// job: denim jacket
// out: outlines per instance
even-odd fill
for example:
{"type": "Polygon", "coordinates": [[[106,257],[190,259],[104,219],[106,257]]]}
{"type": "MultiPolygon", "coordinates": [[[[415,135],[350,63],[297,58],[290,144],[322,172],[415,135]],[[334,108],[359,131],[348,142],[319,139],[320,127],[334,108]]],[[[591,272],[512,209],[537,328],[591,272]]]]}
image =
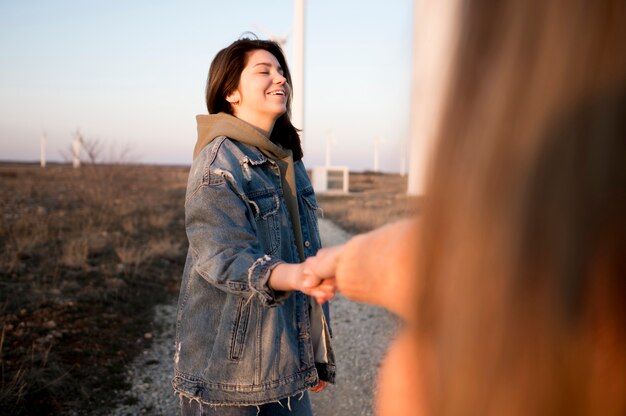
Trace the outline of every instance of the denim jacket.
{"type": "MultiPolygon", "coordinates": [[[[201,150],[191,166],[185,203],[186,227],[189,245],[178,305],[174,389],[182,396],[212,405],[257,405],[288,397],[315,385],[321,380],[334,382],[335,364],[329,337],[327,341],[328,363],[315,363],[311,337],[309,297],[298,291],[286,292],[274,291],[267,285],[271,270],[281,262],[298,263],[299,257],[290,217],[284,202],[279,169],[275,162],[255,147],[222,136],[215,139],[201,150]]],[[[294,164],[300,222],[306,257],[314,255],[321,246],[316,213],[318,208],[313,190],[303,163],[299,161],[294,164]]],[[[328,309],[325,304],[324,315],[329,325],[328,309]]]]}

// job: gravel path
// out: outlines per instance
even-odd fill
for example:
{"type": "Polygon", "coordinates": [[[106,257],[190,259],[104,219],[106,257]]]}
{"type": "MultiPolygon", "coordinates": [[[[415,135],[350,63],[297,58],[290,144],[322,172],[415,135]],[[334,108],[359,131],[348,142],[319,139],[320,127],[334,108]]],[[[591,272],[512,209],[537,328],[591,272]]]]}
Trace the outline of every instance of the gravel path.
{"type": "MultiPolygon", "coordinates": [[[[331,303],[331,324],[333,328],[333,344],[337,361],[337,384],[329,387],[320,394],[310,393],[316,416],[365,416],[372,415],[372,401],[374,394],[377,368],[398,323],[392,315],[382,309],[352,302],[339,295],[331,303]]],[[[156,306],[154,327],[150,335],[153,339],[152,347],[135,359],[128,371],[128,378],[133,387],[126,393],[125,404],[120,406],[111,414],[115,416],[136,415],[178,415],[178,398],[173,393],[170,383],[173,371],[173,362],[176,313],[176,304],[156,306]]],[[[324,247],[344,243],[351,236],[327,220],[320,218],[320,231],[324,247]]]]}

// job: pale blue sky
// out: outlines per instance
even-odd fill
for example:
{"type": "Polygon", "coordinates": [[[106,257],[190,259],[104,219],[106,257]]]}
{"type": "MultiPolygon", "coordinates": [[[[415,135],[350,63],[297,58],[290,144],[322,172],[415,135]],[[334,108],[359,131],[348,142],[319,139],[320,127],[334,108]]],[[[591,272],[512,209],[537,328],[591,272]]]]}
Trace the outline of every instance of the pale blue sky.
{"type": "MultiPolygon", "coordinates": [[[[130,146],[136,159],[142,163],[189,164],[195,139],[195,114],[206,113],[204,94],[207,71],[214,55],[246,31],[252,31],[265,38],[259,27],[281,36],[292,33],[293,0],[170,1],[156,0],[28,0],[1,0],[0,7],[0,160],[38,160],[41,131],[45,130],[48,137],[48,160],[63,160],[60,151],[68,148],[74,131],[79,128],[86,138],[97,138],[118,148],[130,146]]],[[[333,129],[335,138],[331,159],[334,165],[346,165],[354,170],[373,169],[374,137],[381,136],[386,140],[380,159],[382,171],[399,171],[401,153],[408,134],[411,45],[411,0],[308,0],[306,8],[305,59],[305,160],[310,167],[324,163],[326,131],[333,129]]],[[[288,60],[292,54],[289,41],[285,47],[288,60]]]]}

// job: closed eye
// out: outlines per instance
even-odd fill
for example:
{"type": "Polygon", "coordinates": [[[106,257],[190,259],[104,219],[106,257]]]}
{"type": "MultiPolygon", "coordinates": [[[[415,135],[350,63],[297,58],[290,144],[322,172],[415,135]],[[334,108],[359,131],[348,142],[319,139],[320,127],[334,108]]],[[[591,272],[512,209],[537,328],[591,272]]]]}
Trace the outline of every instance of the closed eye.
{"type": "Polygon", "coordinates": [[[259,69],[259,71],[255,73],[259,74],[268,75],[269,75],[271,69],[276,68],[276,71],[282,76],[284,76],[283,69],[280,65],[276,67],[274,67],[271,63],[261,62],[256,64],[252,67],[259,69]]]}

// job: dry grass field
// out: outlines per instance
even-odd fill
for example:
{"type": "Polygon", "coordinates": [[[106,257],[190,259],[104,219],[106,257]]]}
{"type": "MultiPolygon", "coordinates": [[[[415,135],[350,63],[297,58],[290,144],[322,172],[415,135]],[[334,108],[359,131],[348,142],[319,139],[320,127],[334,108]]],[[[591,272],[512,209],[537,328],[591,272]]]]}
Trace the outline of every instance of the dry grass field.
{"type": "MultiPolygon", "coordinates": [[[[2,164],[0,172],[0,414],[39,415],[75,412],[79,414],[105,414],[116,402],[116,390],[126,390],[125,367],[152,340],[148,330],[154,304],[175,301],[186,252],[183,204],[188,168],[139,166],[86,166],[76,169],[63,165],[51,165],[44,169],[34,165],[2,164]]],[[[363,231],[406,215],[415,208],[417,202],[404,195],[407,180],[396,175],[351,173],[351,195],[319,195],[318,199],[326,217],[352,232],[363,231]]]]}
{"type": "Polygon", "coordinates": [[[69,409],[108,408],[114,401],[113,389],[124,389],[125,366],[151,337],[143,332],[151,320],[152,306],[175,294],[185,256],[185,240],[182,205],[187,169],[121,166],[85,166],[78,170],[65,166],[50,166],[43,170],[36,166],[2,165],[0,171],[0,324],[0,414],[57,414],[69,409]]]}

